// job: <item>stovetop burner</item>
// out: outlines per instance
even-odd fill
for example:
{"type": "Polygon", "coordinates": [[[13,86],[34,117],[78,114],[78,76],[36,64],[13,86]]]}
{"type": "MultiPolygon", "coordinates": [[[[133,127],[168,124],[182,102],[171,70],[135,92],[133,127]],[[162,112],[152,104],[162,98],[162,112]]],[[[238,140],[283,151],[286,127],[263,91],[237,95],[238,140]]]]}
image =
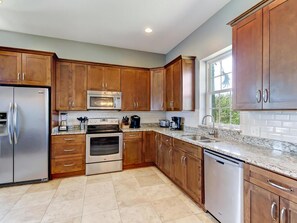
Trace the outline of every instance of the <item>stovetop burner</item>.
{"type": "Polygon", "coordinates": [[[106,118],[94,118],[88,120],[87,130],[87,134],[91,134],[106,133],[115,133],[122,132],[120,128],[119,127],[119,121],[118,119],[106,118]]]}

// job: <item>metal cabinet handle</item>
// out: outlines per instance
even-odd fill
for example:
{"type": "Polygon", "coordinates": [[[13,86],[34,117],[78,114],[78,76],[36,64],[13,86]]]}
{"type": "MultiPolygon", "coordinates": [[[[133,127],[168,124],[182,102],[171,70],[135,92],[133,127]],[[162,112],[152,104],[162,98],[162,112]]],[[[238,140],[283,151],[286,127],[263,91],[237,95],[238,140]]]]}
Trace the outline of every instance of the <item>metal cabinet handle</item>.
{"type": "Polygon", "coordinates": [[[276,220],[276,210],[277,206],[276,202],[273,202],[271,206],[271,217],[275,222],[276,220]]]}
{"type": "Polygon", "coordinates": [[[105,88],[107,88],[107,83],[105,83],[105,88]]]}
{"type": "Polygon", "coordinates": [[[64,149],[64,152],[70,152],[75,151],[75,149],[64,149]]]}
{"type": "Polygon", "coordinates": [[[172,151],[172,149],[169,150],[169,155],[171,155],[172,151]]]}
{"type": "Polygon", "coordinates": [[[71,164],[64,164],[64,167],[70,167],[76,165],[73,163],[71,164]]]}
{"type": "Polygon", "coordinates": [[[101,86],[103,90],[104,88],[104,83],[102,81],[102,85],[101,86]]]}
{"type": "Polygon", "coordinates": [[[274,182],[272,182],[269,178],[267,181],[268,184],[274,187],[287,192],[292,192],[295,190],[292,188],[288,188],[281,186],[274,182]]]}
{"type": "Polygon", "coordinates": [[[286,209],[284,206],[281,211],[280,222],[281,223],[286,223],[286,216],[285,211],[286,213],[286,209]]]}
{"type": "Polygon", "coordinates": [[[20,80],[20,75],[22,74],[18,73],[17,74],[17,80],[20,80]]]}
{"type": "Polygon", "coordinates": [[[76,105],[75,104],[74,100],[73,102],[72,100],[72,106],[76,105]]]}
{"type": "Polygon", "coordinates": [[[74,138],[64,138],[65,141],[74,141],[76,139],[74,138]]]}
{"type": "Polygon", "coordinates": [[[126,147],[126,143],[124,141],[124,151],[126,147]]]}
{"type": "Polygon", "coordinates": [[[183,157],[185,156],[181,156],[181,164],[183,164],[183,157]]]}
{"type": "Polygon", "coordinates": [[[186,165],[186,161],[187,157],[185,155],[183,160],[184,164],[185,165],[186,165]]]}
{"type": "Polygon", "coordinates": [[[264,103],[267,103],[269,98],[269,93],[268,89],[265,89],[263,93],[263,99],[264,103]]]}
{"type": "Polygon", "coordinates": [[[22,80],[25,80],[25,73],[22,73],[22,80]]]}
{"type": "Polygon", "coordinates": [[[259,102],[260,104],[262,96],[260,95],[262,94],[261,90],[258,90],[256,94],[256,98],[258,104],[259,102]]]}

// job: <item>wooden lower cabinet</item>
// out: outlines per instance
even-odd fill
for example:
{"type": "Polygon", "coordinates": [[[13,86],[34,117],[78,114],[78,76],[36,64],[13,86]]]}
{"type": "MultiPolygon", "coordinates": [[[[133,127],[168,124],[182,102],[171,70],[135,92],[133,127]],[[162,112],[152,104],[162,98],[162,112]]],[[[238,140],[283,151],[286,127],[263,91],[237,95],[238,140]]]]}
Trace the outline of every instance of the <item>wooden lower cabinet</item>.
{"type": "Polygon", "coordinates": [[[126,169],[136,167],[147,166],[152,165],[155,161],[156,154],[155,147],[155,133],[150,131],[146,132],[130,132],[124,133],[124,158],[123,156],[124,162],[124,169],[126,169]]]}
{"type": "Polygon", "coordinates": [[[85,150],[86,146],[85,141],[85,135],[68,135],[62,135],[52,136],[51,149],[51,174],[52,178],[62,177],[76,175],[85,175],[85,150]]]}
{"type": "Polygon", "coordinates": [[[244,220],[245,223],[255,223],[259,222],[264,223],[297,223],[297,194],[296,190],[297,186],[297,181],[275,173],[258,167],[247,164],[245,164],[244,171],[244,210],[245,215],[244,220]]]}
{"type": "Polygon", "coordinates": [[[184,164],[184,160],[185,154],[182,150],[176,149],[174,147],[172,154],[173,154],[172,157],[173,166],[172,177],[175,183],[179,185],[180,187],[184,187],[185,183],[185,173],[186,169],[184,164]]]}

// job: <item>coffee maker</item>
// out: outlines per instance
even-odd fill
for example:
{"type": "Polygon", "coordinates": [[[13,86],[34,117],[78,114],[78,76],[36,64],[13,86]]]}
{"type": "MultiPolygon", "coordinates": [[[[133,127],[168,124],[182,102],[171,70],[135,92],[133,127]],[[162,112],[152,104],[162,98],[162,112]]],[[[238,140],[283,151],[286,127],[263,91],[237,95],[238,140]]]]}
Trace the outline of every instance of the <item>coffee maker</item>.
{"type": "Polygon", "coordinates": [[[60,131],[68,131],[67,118],[68,114],[67,116],[67,113],[60,113],[60,123],[58,129],[60,131]]]}
{"type": "Polygon", "coordinates": [[[172,120],[170,128],[172,130],[183,130],[183,118],[181,117],[172,117],[172,120]]]}
{"type": "Polygon", "coordinates": [[[136,115],[132,115],[134,116],[131,116],[130,128],[140,128],[140,117],[136,115]]]}

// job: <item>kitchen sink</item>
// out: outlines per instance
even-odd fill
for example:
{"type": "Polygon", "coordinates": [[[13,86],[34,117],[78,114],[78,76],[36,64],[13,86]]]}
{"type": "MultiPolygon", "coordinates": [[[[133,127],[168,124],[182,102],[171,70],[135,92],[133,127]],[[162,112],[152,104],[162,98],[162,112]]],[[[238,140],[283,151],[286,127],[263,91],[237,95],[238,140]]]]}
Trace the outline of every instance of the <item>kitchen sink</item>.
{"type": "Polygon", "coordinates": [[[218,142],[219,140],[212,138],[207,137],[199,135],[182,135],[182,137],[192,140],[201,142],[205,143],[209,143],[218,142]]]}

